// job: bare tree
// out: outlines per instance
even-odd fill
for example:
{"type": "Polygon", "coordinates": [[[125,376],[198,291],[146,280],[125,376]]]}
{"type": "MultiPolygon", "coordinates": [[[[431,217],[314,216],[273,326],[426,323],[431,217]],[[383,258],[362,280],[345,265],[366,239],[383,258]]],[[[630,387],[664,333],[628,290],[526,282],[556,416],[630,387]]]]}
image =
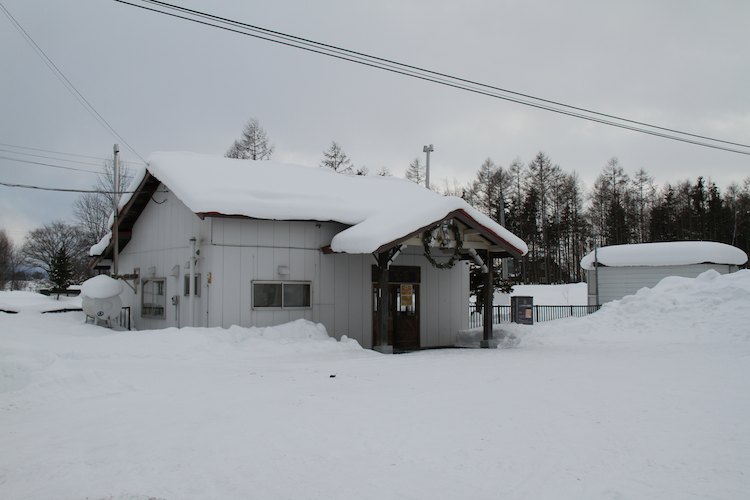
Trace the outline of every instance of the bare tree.
{"type": "Polygon", "coordinates": [[[351,161],[342,148],[336,141],[332,141],[331,145],[327,150],[323,152],[323,157],[320,166],[323,167],[330,168],[335,171],[341,173],[351,173],[353,168],[351,161]]]}
{"type": "Polygon", "coordinates": [[[471,194],[465,185],[462,184],[455,178],[450,179],[444,178],[441,181],[443,187],[438,191],[444,196],[453,196],[462,198],[470,202],[468,198],[470,198],[471,194]]]}
{"type": "Polygon", "coordinates": [[[62,221],[56,221],[33,230],[27,236],[21,252],[25,259],[30,265],[42,268],[49,276],[64,275],[64,266],[70,266],[70,280],[79,282],[87,277],[87,265],[89,245],[78,226],[69,224],[62,221]]]}
{"type": "MultiPolygon", "coordinates": [[[[98,193],[83,193],[74,203],[73,212],[81,229],[85,242],[90,246],[96,244],[109,230],[108,222],[113,210],[114,173],[114,165],[113,161],[107,161],[104,166],[104,170],[100,173],[94,186],[98,193]]],[[[132,179],[132,172],[126,167],[121,167],[118,192],[124,192],[128,187],[132,179]]]]}
{"type": "Polygon", "coordinates": [[[258,160],[266,160],[270,159],[274,151],[274,146],[271,144],[266,132],[256,118],[251,118],[245,126],[239,139],[235,140],[225,155],[226,157],[231,158],[258,160]]]}
{"type": "Polygon", "coordinates": [[[420,158],[416,157],[409,165],[405,173],[405,178],[417,184],[422,184],[425,182],[426,174],[426,167],[421,162],[420,158]]]}

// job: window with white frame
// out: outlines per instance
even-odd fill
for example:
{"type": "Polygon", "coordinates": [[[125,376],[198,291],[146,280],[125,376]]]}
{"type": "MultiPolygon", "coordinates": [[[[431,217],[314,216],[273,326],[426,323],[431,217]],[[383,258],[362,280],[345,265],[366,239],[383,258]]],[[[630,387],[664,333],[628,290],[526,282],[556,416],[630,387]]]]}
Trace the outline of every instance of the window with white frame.
{"type": "MultiPolygon", "coordinates": [[[[194,275],[195,287],[194,295],[200,297],[200,285],[201,281],[200,276],[200,272],[194,275]]],[[[185,274],[183,282],[184,284],[184,291],[183,295],[188,297],[189,293],[190,279],[190,274],[185,274]]]]}
{"type": "Polygon", "coordinates": [[[148,278],[142,280],[142,292],[141,317],[163,319],[167,316],[165,314],[166,300],[166,278],[148,278]]]}
{"type": "Polygon", "coordinates": [[[271,281],[253,281],[253,308],[258,309],[302,309],[311,307],[311,282],[271,281]]]}

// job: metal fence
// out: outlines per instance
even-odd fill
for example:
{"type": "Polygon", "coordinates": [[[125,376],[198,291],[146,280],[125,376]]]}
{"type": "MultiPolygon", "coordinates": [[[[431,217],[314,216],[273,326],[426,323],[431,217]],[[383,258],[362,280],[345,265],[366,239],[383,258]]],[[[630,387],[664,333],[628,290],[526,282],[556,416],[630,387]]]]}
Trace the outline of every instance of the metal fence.
{"type": "MultiPolygon", "coordinates": [[[[534,322],[548,321],[570,317],[582,317],[596,312],[600,307],[596,305],[533,305],[533,316],[534,322]]],[[[501,305],[493,305],[493,324],[506,322],[510,322],[511,312],[511,306],[501,305]]],[[[469,305],[469,327],[474,328],[483,326],[483,322],[484,314],[480,311],[475,304],[469,305]]]]}

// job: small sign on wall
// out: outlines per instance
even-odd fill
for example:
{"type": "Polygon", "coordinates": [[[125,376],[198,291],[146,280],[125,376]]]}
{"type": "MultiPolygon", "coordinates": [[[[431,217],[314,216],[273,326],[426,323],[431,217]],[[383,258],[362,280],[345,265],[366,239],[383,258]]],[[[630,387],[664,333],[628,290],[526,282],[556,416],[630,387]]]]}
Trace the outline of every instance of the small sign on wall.
{"type": "Polygon", "coordinates": [[[400,284],[400,303],[402,307],[413,307],[413,284],[400,284]]]}

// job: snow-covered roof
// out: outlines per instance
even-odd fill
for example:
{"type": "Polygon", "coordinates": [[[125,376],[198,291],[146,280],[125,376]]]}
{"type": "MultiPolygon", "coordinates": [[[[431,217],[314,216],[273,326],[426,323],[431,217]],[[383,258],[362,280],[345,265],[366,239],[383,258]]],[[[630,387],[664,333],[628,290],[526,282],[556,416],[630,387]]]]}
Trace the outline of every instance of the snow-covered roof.
{"type": "Polygon", "coordinates": [[[102,274],[91,278],[85,281],[82,286],[82,295],[95,299],[105,299],[117,296],[123,292],[123,285],[121,281],[102,274]]]}
{"type": "MultiPolygon", "coordinates": [[[[606,246],[598,249],[596,253],[596,259],[600,265],[609,266],[650,266],[689,265],[693,264],[706,263],[741,265],[747,262],[748,258],[747,254],[739,248],[722,243],[702,241],[678,241],[676,242],[663,242],[606,246]]],[[[593,251],[582,258],[580,264],[582,268],[590,270],[594,269],[595,254],[593,251]]]]}
{"type": "MultiPolygon", "coordinates": [[[[343,175],[328,169],[263,161],[239,160],[185,152],[160,152],[150,155],[148,172],[164,184],[195,214],[245,216],[258,219],[335,221],[352,226],[335,235],[330,246],[333,252],[370,253],[385,245],[444,218],[453,212],[460,211],[497,238],[504,241],[513,253],[524,255],[529,249],[521,239],[457,197],[445,197],[407,180],[393,177],[343,175]]],[[[99,244],[91,248],[91,255],[102,255],[110,242],[106,235],[99,244]]],[[[132,185],[138,186],[146,174],[146,169],[137,172],[132,185]]],[[[132,195],[125,195],[119,206],[124,207],[132,195]]]]}

